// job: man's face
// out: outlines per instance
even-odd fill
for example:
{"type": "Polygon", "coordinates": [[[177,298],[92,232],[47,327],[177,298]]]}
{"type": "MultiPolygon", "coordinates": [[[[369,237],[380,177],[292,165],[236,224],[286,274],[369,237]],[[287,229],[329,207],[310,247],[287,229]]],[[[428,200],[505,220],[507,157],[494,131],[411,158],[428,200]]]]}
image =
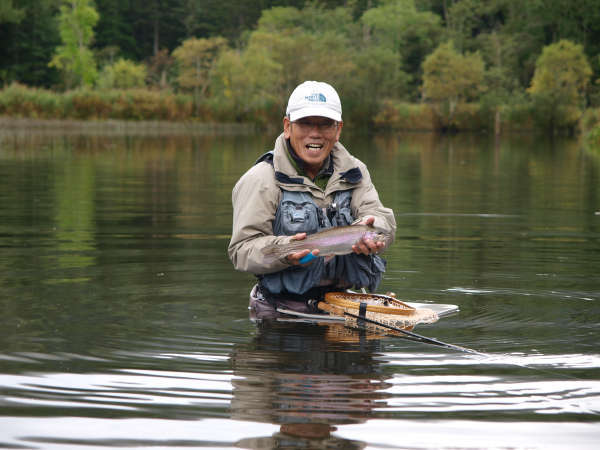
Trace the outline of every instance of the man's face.
{"type": "Polygon", "coordinates": [[[292,146],[298,157],[302,159],[306,164],[306,169],[309,175],[313,177],[317,174],[323,163],[329,155],[334,145],[339,139],[343,123],[341,122],[336,122],[329,118],[317,116],[309,116],[291,122],[288,117],[284,117],[284,134],[285,138],[289,139],[292,146]]]}

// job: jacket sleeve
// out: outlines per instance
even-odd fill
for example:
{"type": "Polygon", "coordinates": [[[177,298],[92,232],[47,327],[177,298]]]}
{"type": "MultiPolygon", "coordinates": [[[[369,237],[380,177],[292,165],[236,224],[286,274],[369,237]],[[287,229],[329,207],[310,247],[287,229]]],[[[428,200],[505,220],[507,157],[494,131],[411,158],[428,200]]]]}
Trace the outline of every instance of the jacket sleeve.
{"type": "Polygon", "coordinates": [[[233,214],[233,222],[232,235],[228,250],[228,255],[236,270],[258,274],[264,274],[279,271],[291,266],[283,261],[277,260],[269,264],[265,263],[262,250],[266,246],[272,244],[289,243],[290,237],[286,236],[274,236],[272,229],[274,219],[279,199],[279,189],[274,181],[273,169],[269,164],[263,162],[254,166],[245,173],[236,184],[232,192],[233,214]]]}
{"type": "Polygon", "coordinates": [[[373,184],[367,167],[361,163],[360,167],[363,177],[359,185],[354,189],[351,206],[355,217],[357,218],[357,222],[362,220],[367,216],[375,216],[374,226],[383,229],[392,236],[388,246],[392,244],[395,238],[396,226],[396,221],[393,211],[389,208],[384,207],[379,198],[378,192],[373,184]]]}

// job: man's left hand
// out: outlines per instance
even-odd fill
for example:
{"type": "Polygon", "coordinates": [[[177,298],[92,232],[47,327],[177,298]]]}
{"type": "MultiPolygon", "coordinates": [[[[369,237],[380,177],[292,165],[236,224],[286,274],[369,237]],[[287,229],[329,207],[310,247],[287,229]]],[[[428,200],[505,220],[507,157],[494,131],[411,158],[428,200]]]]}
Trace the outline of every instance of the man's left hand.
{"type": "MultiPolygon", "coordinates": [[[[359,254],[370,255],[375,254],[382,250],[385,246],[385,243],[380,241],[376,242],[372,240],[364,238],[352,247],[354,253],[359,254]]],[[[357,225],[362,225],[373,226],[375,220],[375,216],[367,216],[357,225]]]]}

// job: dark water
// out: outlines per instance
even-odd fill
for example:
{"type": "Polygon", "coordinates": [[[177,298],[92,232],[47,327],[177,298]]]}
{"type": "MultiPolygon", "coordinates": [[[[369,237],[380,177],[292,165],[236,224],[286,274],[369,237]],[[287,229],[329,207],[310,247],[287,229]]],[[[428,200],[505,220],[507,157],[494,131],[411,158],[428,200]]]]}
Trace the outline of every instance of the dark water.
{"type": "Polygon", "coordinates": [[[230,191],[236,180],[263,151],[270,149],[274,136],[208,137],[32,134],[0,131],[0,408],[0,448],[160,447],[173,448],[597,448],[600,433],[600,154],[584,153],[573,140],[548,141],[528,136],[508,137],[497,143],[485,137],[412,135],[407,137],[347,138],[344,142],[368,164],[384,203],[395,210],[399,227],[395,245],[386,253],[389,268],[380,291],[394,291],[403,300],[458,304],[461,312],[414,331],[489,354],[480,356],[393,338],[371,339],[341,327],[286,323],[256,325],[248,320],[247,300],[253,277],[233,271],[226,254],[231,224],[230,191]]]}

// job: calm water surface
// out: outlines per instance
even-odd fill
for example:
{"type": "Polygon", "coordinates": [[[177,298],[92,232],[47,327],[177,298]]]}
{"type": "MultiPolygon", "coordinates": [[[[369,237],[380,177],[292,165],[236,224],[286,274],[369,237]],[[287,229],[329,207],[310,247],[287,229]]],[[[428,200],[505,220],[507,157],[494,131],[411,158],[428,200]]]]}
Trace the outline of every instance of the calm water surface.
{"type": "Polygon", "coordinates": [[[344,143],[368,164],[384,204],[393,208],[399,225],[396,244],[387,252],[388,270],[380,291],[394,291],[403,300],[458,304],[461,312],[414,331],[486,353],[483,357],[395,338],[371,339],[340,327],[287,323],[254,324],[248,319],[247,302],[253,276],[235,272],[225,255],[231,228],[230,190],[237,179],[262,152],[270,149],[275,136],[159,136],[0,132],[0,447],[10,448],[312,448],[597,448],[600,432],[600,155],[583,152],[573,140],[546,141],[528,136],[505,138],[496,143],[486,137],[460,136],[444,139],[429,135],[366,138],[345,136],[344,143]]]}

